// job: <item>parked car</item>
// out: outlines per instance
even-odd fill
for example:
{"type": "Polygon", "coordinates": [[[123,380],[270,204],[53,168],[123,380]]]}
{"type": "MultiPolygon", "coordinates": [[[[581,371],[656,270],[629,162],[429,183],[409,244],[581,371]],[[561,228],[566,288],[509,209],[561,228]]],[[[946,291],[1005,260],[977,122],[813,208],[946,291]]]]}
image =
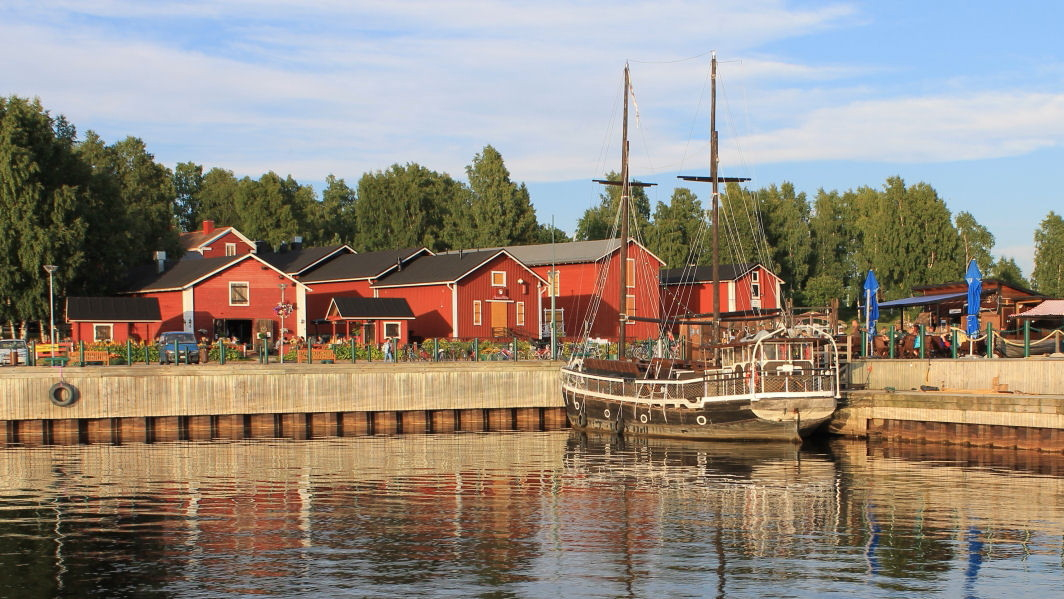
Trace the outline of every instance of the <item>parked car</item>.
{"type": "Polygon", "coordinates": [[[193,333],[178,331],[160,333],[158,340],[159,348],[159,358],[160,364],[173,363],[177,362],[200,363],[200,349],[193,333]],[[175,358],[175,347],[178,353],[175,358]]]}
{"type": "Polygon", "coordinates": [[[27,341],[20,339],[4,339],[0,341],[0,365],[8,365],[16,363],[20,365],[28,365],[29,351],[27,341]],[[17,357],[17,362],[13,360],[13,356],[17,357]]]}

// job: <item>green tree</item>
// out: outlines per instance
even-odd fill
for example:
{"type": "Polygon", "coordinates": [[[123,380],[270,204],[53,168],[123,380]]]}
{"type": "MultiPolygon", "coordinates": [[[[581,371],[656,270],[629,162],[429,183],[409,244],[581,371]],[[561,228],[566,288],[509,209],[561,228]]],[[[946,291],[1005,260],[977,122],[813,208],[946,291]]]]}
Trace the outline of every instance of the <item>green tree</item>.
{"type": "Polygon", "coordinates": [[[812,254],[812,244],[810,232],[810,208],[804,194],[796,194],[793,184],[785,182],[778,188],[774,185],[757,192],[757,203],[767,244],[770,249],[771,262],[768,266],[786,282],[796,303],[802,305],[807,301],[804,292],[809,277],[812,254]]]}
{"type": "MultiPolygon", "coordinates": [[[[621,194],[621,185],[605,185],[598,205],[587,209],[578,222],[575,236],[576,240],[594,240],[618,237],[619,225],[618,217],[621,194]]],[[[650,216],[650,203],[643,187],[630,187],[630,231],[632,237],[639,237],[649,228],[650,216]]],[[[606,181],[620,182],[620,174],[611,172],[606,175],[606,181]]]]}
{"type": "Polygon", "coordinates": [[[359,181],[355,209],[358,225],[356,243],[358,251],[372,251],[417,246],[424,246],[434,250],[446,249],[442,222],[447,206],[464,192],[461,184],[446,174],[437,173],[414,163],[403,166],[395,164],[387,170],[364,174],[359,181]]]}
{"type": "Polygon", "coordinates": [[[198,228],[198,220],[212,220],[222,226],[238,226],[239,217],[238,206],[238,200],[240,184],[232,171],[214,167],[203,176],[199,192],[199,216],[196,220],[188,224],[190,231],[198,228]]]}
{"type": "Polygon", "coordinates": [[[476,155],[466,170],[470,188],[467,225],[471,240],[470,247],[493,247],[528,244],[534,242],[538,223],[526,185],[512,182],[508,171],[499,152],[489,145],[476,155]]]}
{"type": "Polygon", "coordinates": [[[314,195],[312,188],[300,185],[290,176],[283,178],[271,171],[265,174],[256,181],[246,177],[239,181],[237,197],[237,219],[234,225],[246,236],[254,240],[264,240],[275,249],[299,236],[303,236],[308,227],[308,216],[313,211],[314,195]]]}
{"type": "Polygon", "coordinates": [[[955,218],[956,228],[959,234],[964,254],[964,261],[966,265],[974,258],[982,273],[989,272],[994,263],[991,253],[995,240],[993,234],[985,227],[977,222],[974,216],[967,212],[963,211],[958,213],[955,218]]]}
{"type": "Polygon", "coordinates": [[[174,210],[179,231],[192,231],[197,229],[200,223],[201,203],[200,196],[204,181],[203,166],[191,162],[183,162],[176,165],[173,176],[173,183],[175,195],[174,210]]]}
{"type": "Polygon", "coordinates": [[[142,140],[130,137],[106,147],[96,134],[90,131],[77,150],[93,171],[96,208],[85,217],[90,223],[89,236],[93,241],[85,249],[92,258],[89,269],[82,269],[86,288],[96,286],[99,292],[107,292],[120,282],[132,267],[151,262],[153,253],[162,250],[175,257],[179,255],[180,249],[173,211],[174,191],[172,175],[168,168],[155,162],[142,140]]]}
{"type": "Polygon", "coordinates": [[[1051,210],[1034,233],[1035,249],[1035,264],[1032,276],[1032,282],[1036,291],[1054,297],[1064,297],[1064,218],[1051,210]]]}
{"type": "Polygon", "coordinates": [[[857,226],[854,208],[856,193],[852,192],[840,193],[834,190],[830,192],[820,189],[817,194],[810,219],[810,232],[812,247],[810,263],[810,276],[805,289],[806,301],[812,305],[827,305],[833,299],[838,298],[844,306],[850,306],[857,297],[862,281],[863,271],[856,265],[855,258],[859,252],[862,241],[861,232],[857,226]]]}
{"type": "Polygon", "coordinates": [[[567,243],[572,241],[572,238],[562,230],[550,224],[538,224],[536,235],[532,243],[537,244],[560,243],[567,243]]]}
{"type": "Polygon", "coordinates": [[[42,267],[47,264],[59,266],[53,277],[57,296],[64,296],[70,281],[85,264],[85,243],[88,227],[82,209],[91,204],[90,171],[75,153],[76,130],[62,117],[53,117],[39,102],[13,96],[0,101],[0,232],[0,317],[14,329],[14,323],[19,322],[24,332],[26,321],[44,319],[49,313],[48,277],[42,267]]]}
{"type": "Polygon", "coordinates": [[[319,245],[350,244],[354,241],[356,230],[355,208],[356,200],[355,191],[346,184],[345,180],[330,174],[326,180],[326,187],[322,194],[322,201],[316,205],[312,213],[308,242],[319,245]]]}
{"type": "Polygon", "coordinates": [[[1031,288],[1030,284],[1024,277],[1020,268],[1013,258],[1007,258],[1002,256],[993,264],[989,270],[983,272],[987,273],[984,277],[1001,280],[1006,283],[1026,288],[1031,288]]]}
{"type": "Polygon", "coordinates": [[[701,203],[692,191],[686,188],[675,188],[668,204],[659,201],[655,208],[653,219],[646,236],[648,249],[664,261],[667,268],[679,268],[689,264],[695,264],[708,259],[708,254],[702,252],[707,230],[701,203]]]}
{"type": "Polygon", "coordinates": [[[882,192],[863,187],[857,191],[857,221],[863,237],[861,262],[874,270],[887,298],[905,297],[916,286],[958,279],[965,267],[959,235],[953,225],[950,213],[944,202],[928,184],[920,183],[907,187],[900,177],[888,178],[882,192]]]}
{"type": "MultiPolygon", "coordinates": [[[[772,258],[766,240],[761,221],[760,207],[758,203],[758,195],[743,188],[736,183],[728,183],[721,193],[718,210],[720,223],[719,230],[719,251],[721,264],[736,264],[756,262],[768,266],[772,266],[772,258]]],[[[709,249],[711,258],[711,245],[706,245],[709,249]]],[[[707,240],[707,244],[711,244],[711,240],[707,240]]]]}

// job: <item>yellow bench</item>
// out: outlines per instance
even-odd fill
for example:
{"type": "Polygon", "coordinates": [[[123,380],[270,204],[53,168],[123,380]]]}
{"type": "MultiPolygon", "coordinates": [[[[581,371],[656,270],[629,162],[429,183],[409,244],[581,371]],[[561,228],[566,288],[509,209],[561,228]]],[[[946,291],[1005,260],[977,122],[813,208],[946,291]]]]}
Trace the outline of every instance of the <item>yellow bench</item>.
{"type": "MultiPolygon", "coordinates": [[[[334,352],[331,348],[315,348],[311,350],[313,359],[316,362],[335,362],[336,358],[334,352]]],[[[297,352],[297,363],[306,363],[308,360],[308,349],[299,349],[297,352]]]]}
{"type": "Polygon", "coordinates": [[[109,364],[110,356],[109,352],[105,350],[85,350],[83,360],[76,352],[72,357],[80,360],[82,365],[92,364],[107,365],[109,364]]]}

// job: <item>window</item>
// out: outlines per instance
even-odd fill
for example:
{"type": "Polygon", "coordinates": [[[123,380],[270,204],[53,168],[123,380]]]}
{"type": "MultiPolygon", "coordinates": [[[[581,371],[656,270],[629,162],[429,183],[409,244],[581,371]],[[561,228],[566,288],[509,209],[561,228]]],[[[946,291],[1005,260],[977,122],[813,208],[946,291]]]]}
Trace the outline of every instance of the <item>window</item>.
{"type": "MultiPolygon", "coordinates": [[[[554,311],[556,334],[558,336],[565,336],[564,317],[564,308],[559,308],[554,311]]],[[[551,310],[547,308],[543,310],[543,325],[542,323],[543,332],[542,336],[550,336],[551,316],[551,310]]]]}
{"type": "Polygon", "coordinates": [[[491,271],[491,286],[496,287],[506,287],[506,271],[491,271]]]}
{"type": "Polygon", "coordinates": [[[472,314],[473,321],[473,325],[482,325],[482,302],[479,300],[473,300],[473,316],[472,314]]]}
{"type": "Polygon", "coordinates": [[[384,322],[384,336],[387,338],[399,338],[401,329],[401,323],[397,322],[384,322]]]}
{"type": "Polygon", "coordinates": [[[625,302],[626,306],[625,313],[628,316],[636,316],[636,296],[631,294],[625,296],[625,302]]]}
{"type": "Polygon", "coordinates": [[[626,279],[626,286],[630,288],[635,288],[635,258],[627,258],[626,279]]]}
{"type": "Polygon", "coordinates": [[[235,256],[237,253],[237,243],[225,243],[225,256],[235,256]]]}
{"type": "Polygon", "coordinates": [[[109,341],[113,339],[113,324],[93,324],[93,341],[109,341]]]}
{"type": "Polygon", "coordinates": [[[249,283],[245,282],[229,282],[229,305],[234,306],[246,306],[250,304],[249,297],[249,283]]]}
{"type": "Polygon", "coordinates": [[[560,273],[556,270],[548,272],[549,295],[557,298],[560,294],[560,273]]]}
{"type": "Polygon", "coordinates": [[[525,326],[525,302],[516,302],[516,326],[525,326]]]}

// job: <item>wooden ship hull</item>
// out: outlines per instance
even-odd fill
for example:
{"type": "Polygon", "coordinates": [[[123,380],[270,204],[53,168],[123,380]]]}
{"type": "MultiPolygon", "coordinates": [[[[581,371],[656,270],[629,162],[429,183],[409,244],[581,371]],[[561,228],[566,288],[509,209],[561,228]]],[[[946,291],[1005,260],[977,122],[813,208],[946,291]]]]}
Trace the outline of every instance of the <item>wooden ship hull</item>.
{"type": "Polygon", "coordinates": [[[585,360],[579,364],[571,364],[562,370],[562,390],[568,419],[575,429],[626,435],[697,440],[786,441],[799,442],[813,433],[832,416],[835,410],[838,385],[837,372],[831,368],[778,368],[780,364],[749,374],[747,370],[681,371],[676,374],[690,378],[644,378],[633,372],[609,372],[609,368],[630,370],[634,363],[611,360],[585,360]]]}

